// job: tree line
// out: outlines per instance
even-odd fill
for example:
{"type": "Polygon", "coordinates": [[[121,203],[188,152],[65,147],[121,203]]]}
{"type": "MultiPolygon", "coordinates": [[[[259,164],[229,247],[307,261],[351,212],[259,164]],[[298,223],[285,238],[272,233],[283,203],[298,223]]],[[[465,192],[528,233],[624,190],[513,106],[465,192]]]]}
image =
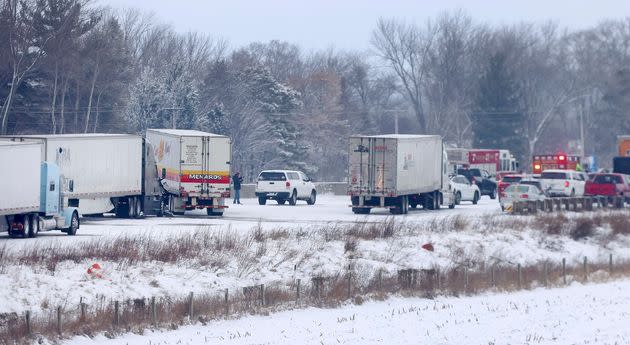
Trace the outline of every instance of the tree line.
{"type": "Polygon", "coordinates": [[[584,127],[585,151],[607,162],[614,153],[615,135],[630,134],[630,117],[627,111],[630,100],[630,19],[603,21],[595,27],[570,31],[553,23],[492,26],[475,20],[463,11],[448,12],[419,24],[395,19],[381,19],[375,24],[368,51],[333,49],[306,51],[297,44],[279,41],[257,42],[234,48],[217,33],[178,33],[149,14],[136,10],[113,10],[85,0],[0,0],[0,134],[124,132],[143,133],[146,128],[192,128],[231,136],[233,143],[233,164],[249,181],[263,168],[299,168],[321,180],[344,180],[346,173],[347,137],[352,134],[414,133],[442,135],[450,146],[511,149],[526,167],[532,154],[568,150],[584,127]]]}

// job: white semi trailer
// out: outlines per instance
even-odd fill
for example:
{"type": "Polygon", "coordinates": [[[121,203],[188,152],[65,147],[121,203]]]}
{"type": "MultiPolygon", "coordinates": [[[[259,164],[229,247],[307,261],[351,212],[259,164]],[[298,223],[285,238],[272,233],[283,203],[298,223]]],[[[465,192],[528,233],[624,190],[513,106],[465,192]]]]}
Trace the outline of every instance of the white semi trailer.
{"type": "Polygon", "coordinates": [[[63,182],[68,187],[64,194],[65,201],[69,207],[78,207],[82,215],[101,214],[114,211],[118,217],[138,217],[142,215],[143,173],[143,142],[141,136],[124,134],[65,134],[61,135],[40,135],[4,136],[1,141],[41,143],[42,158],[36,162],[46,161],[59,167],[63,182]]]}
{"type": "Polygon", "coordinates": [[[8,231],[11,237],[36,237],[40,231],[53,230],[57,229],[74,236],[79,227],[79,214],[77,208],[68,206],[63,196],[65,186],[62,180],[58,167],[53,163],[42,161],[42,142],[0,142],[0,161],[3,165],[0,181],[0,231],[8,231]]]}
{"type": "Polygon", "coordinates": [[[349,181],[348,193],[351,197],[352,211],[358,214],[368,214],[372,208],[388,208],[392,214],[402,214],[407,213],[409,207],[415,208],[420,204],[426,209],[439,209],[441,205],[452,205],[452,199],[448,177],[448,158],[440,136],[432,135],[397,135],[353,136],[349,138],[349,181]]]}
{"type": "Polygon", "coordinates": [[[201,209],[206,209],[208,215],[222,216],[225,208],[225,198],[230,198],[230,174],[231,142],[229,137],[195,130],[161,129],[148,129],[146,133],[146,142],[148,157],[147,162],[154,160],[158,178],[167,195],[168,208],[175,214],[183,214],[186,210],[201,209]]]}

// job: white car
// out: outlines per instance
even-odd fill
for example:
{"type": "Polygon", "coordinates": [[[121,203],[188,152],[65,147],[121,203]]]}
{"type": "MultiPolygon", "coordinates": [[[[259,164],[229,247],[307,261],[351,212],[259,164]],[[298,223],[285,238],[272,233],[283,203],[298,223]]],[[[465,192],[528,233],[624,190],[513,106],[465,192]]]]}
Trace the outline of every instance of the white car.
{"type": "Polygon", "coordinates": [[[474,204],[476,204],[480,198],[481,193],[479,187],[475,184],[471,184],[469,180],[463,175],[456,175],[450,179],[450,183],[451,189],[453,193],[454,199],[454,204],[459,205],[461,201],[470,201],[474,204]]]}
{"type": "Polygon", "coordinates": [[[541,173],[540,180],[542,186],[547,195],[552,196],[564,196],[568,197],[583,196],[584,194],[585,184],[588,179],[588,175],[584,173],[570,170],[546,170],[541,173]]]}
{"type": "Polygon", "coordinates": [[[305,200],[309,206],[315,204],[317,194],[315,186],[309,177],[301,171],[283,170],[265,170],[260,173],[257,180],[256,189],[255,193],[260,205],[265,205],[267,200],[276,200],[280,205],[284,204],[288,201],[290,205],[295,205],[298,200],[305,200]]]}
{"type": "Polygon", "coordinates": [[[512,184],[505,189],[504,194],[500,201],[501,209],[505,211],[511,212],[515,201],[540,201],[546,199],[545,193],[541,190],[534,184],[512,184]]]}

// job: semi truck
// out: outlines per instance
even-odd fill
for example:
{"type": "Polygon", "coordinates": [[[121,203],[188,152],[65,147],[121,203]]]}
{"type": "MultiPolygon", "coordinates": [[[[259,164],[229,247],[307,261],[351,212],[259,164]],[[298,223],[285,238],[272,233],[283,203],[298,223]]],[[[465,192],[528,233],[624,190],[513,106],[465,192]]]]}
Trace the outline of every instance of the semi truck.
{"type": "Polygon", "coordinates": [[[148,129],[146,133],[147,152],[149,156],[147,161],[154,160],[161,186],[167,194],[168,201],[168,208],[175,214],[183,214],[186,210],[205,209],[208,215],[221,216],[226,208],[225,199],[230,197],[230,168],[231,146],[229,137],[195,130],[161,129],[148,129]]]}
{"type": "Polygon", "coordinates": [[[68,206],[75,207],[80,210],[81,215],[96,215],[114,211],[118,217],[140,217],[142,213],[143,171],[143,141],[140,136],[125,134],[64,134],[60,135],[40,135],[6,136],[1,139],[4,141],[41,143],[41,161],[53,163],[58,167],[67,187],[64,196],[67,200],[68,206]]]}
{"type": "Polygon", "coordinates": [[[66,192],[68,185],[60,174],[60,169],[55,163],[43,161],[43,142],[0,142],[0,162],[3,162],[2,175],[0,182],[0,190],[2,194],[0,198],[0,230],[8,231],[10,237],[37,237],[39,231],[60,230],[74,236],[79,228],[79,210],[75,207],[69,206],[66,192]]]}
{"type": "Polygon", "coordinates": [[[351,198],[352,211],[356,214],[368,214],[372,208],[387,208],[393,214],[406,214],[409,208],[415,208],[420,205],[429,210],[439,209],[441,205],[453,205],[453,199],[448,178],[448,158],[441,137],[436,135],[404,135],[395,134],[391,135],[362,136],[358,135],[349,138],[349,181],[348,193],[351,198]]]}

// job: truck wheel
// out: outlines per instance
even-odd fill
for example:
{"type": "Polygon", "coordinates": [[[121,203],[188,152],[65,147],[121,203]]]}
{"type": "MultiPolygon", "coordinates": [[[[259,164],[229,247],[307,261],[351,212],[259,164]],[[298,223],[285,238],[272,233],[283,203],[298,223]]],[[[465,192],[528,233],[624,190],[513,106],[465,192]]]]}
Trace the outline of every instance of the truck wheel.
{"type": "Polygon", "coordinates": [[[265,205],[266,203],[266,197],[260,196],[258,198],[259,205],[265,205]]]}
{"type": "Polygon", "coordinates": [[[296,205],[297,201],[297,192],[294,190],[289,200],[289,204],[293,206],[296,205]]]}
{"type": "Polygon", "coordinates": [[[316,201],[316,191],[314,190],[312,190],[311,194],[308,200],[307,199],[307,204],[310,205],[314,205],[316,201]]]}
{"type": "Polygon", "coordinates": [[[79,218],[77,213],[75,212],[73,212],[71,219],[70,225],[67,230],[67,234],[71,236],[74,236],[79,228],[80,224],[79,223],[79,218]]]}
{"type": "Polygon", "coordinates": [[[459,205],[461,202],[461,193],[458,191],[455,196],[454,206],[455,205],[459,205]]]}
{"type": "Polygon", "coordinates": [[[494,199],[492,200],[496,199],[497,195],[497,192],[495,187],[491,192],[489,196],[490,196],[490,199],[494,199]]]}
{"type": "Polygon", "coordinates": [[[27,238],[31,231],[32,231],[31,228],[30,216],[28,215],[24,215],[22,221],[23,226],[23,230],[20,232],[18,232],[18,236],[20,237],[27,238]]]}
{"type": "Polygon", "coordinates": [[[478,192],[475,192],[472,202],[474,206],[475,205],[477,204],[479,199],[479,195],[478,192]]]}
{"type": "Polygon", "coordinates": [[[276,200],[279,205],[284,205],[286,203],[286,199],[283,199],[281,198],[276,200]]]}
{"type": "Polygon", "coordinates": [[[143,214],[141,198],[139,197],[135,197],[135,205],[134,218],[141,218],[143,214]]]}
{"type": "Polygon", "coordinates": [[[34,238],[38,236],[39,228],[39,223],[38,216],[32,214],[29,218],[30,226],[30,230],[28,233],[28,237],[33,238],[34,238]]]}
{"type": "Polygon", "coordinates": [[[454,209],[455,207],[455,203],[453,203],[449,205],[449,209],[454,209]]]}

